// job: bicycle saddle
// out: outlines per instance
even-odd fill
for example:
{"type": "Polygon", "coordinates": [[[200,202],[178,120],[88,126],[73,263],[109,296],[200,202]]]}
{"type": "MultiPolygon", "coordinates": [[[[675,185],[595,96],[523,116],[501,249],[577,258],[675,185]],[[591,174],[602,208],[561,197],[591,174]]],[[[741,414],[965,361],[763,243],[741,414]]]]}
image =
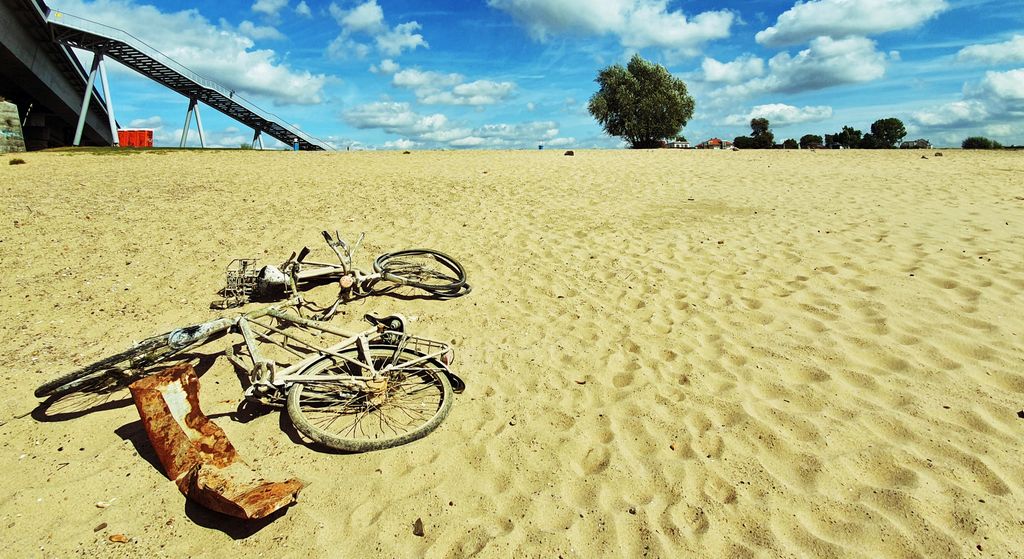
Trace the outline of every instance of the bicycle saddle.
{"type": "Polygon", "coordinates": [[[383,325],[387,330],[404,333],[406,320],[402,315],[398,314],[381,317],[377,317],[368,313],[363,318],[373,326],[383,325]]]}

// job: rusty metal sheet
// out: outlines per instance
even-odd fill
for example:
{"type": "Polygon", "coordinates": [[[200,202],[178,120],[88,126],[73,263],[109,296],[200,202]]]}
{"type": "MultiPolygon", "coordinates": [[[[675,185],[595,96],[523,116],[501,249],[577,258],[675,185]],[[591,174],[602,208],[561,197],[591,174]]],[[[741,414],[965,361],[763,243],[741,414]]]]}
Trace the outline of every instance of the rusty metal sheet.
{"type": "Polygon", "coordinates": [[[232,516],[245,519],[262,518],[295,502],[304,484],[296,479],[279,482],[266,481],[244,463],[222,429],[202,413],[198,400],[199,382],[190,364],[180,364],[135,382],[129,387],[148,436],[165,471],[185,496],[208,508],[232,516]]]}

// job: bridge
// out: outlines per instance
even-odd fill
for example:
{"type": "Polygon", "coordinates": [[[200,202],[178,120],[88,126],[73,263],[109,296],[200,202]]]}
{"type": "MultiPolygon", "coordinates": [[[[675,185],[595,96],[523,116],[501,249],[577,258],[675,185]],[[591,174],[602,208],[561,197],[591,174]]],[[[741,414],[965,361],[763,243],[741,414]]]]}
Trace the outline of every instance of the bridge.
{"type": "MultiPolygon", "coordinates": [[[[71,145],[86,87],[88,75],[69,46],[54,41],[46,20],[47,8],[36,0],[2,0],[0,4],[0,96],[17,105],[22,123],[26,146],[31,150],[71,145]]],[[[111,133],[106,106],[96,91],[90,91],[91,102],[85,114],[81,143],[85,145],[112,145],[116,140],[116,134],[111,133]]]]}
{"type": "MultiPolygon", "coordinates": [[[[103,68],[103,58],[110,58],[184,96],[189,100],[184,129],[180,145],[184,146],[189,132],[191,119],[195,117],[201,144],[206,145],[199,112],[199,101],[211,107],[254,130],[253,144],[262,146],[261,134],[266,134],[288,145],[298,144],[300,150],[332,150],[328,144],[287,123],[282,119],[257,107],[232,90],[212,80],[198,75],[143,41],[124,31],[66,13],[49,9],[39,0],[12,0],[24,4],[33,4],[36,10],[34,19],[36,24],[40,15],[52,46],[71,56],[73,63],[64,66],[77,66],[77,70],[64,73],[77,75],[73,85],[79,86],[78,93],[81,103],[74,141],[76,146],[83,139],[90,143],[113,136],[105,145],[110,145],[116,141],[113,107],[104,102],[100,111],[93,108],[99,98],[93,88],[96,76],[100,76],[105,92],[104,99],[110,99],[103,68]],[[68,47],[74,47],[94,52],[93,66],[87,74],[68,47]],[[101,121],[105,117],[109,123],[105,135],[101,121]],[[80,87],[84,76],[85,86],[80,87]]],[[[36,41],[44,40],[39,29],[32,29],[36,41]]],[[[6,33],[8,24],[0,19],[6,33]]]]}

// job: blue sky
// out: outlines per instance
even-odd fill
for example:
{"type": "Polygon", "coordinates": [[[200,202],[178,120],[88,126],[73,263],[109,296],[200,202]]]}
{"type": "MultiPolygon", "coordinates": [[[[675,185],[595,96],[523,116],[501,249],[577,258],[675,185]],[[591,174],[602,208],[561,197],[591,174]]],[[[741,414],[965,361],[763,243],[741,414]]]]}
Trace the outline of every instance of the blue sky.
{"type": "MultiPolygon", "coordinates": [[[[273,0],[202,2],[123,0],[48,0],[50,7],[129,31],[194,71],[238,91],[258,105],[341,149],[490,149],[552,147],[620,147],[620,140],[606,136],[585,109],[598,71],[638,53],[663,65],[688,84],[697,111],[682,133],[691,141],[748,134],[751,117],[768,117],[777,139],[835,132],[847,124],[867,132],[875,119],[902,118],[912,138],[924,137],[941,146],[956,146],[968,135],[983,135],[1008,144],[1024,144],[1024,3],[1019,0],[810,0],[806,1],[524,0],[435,1],[391,0],[273,0]]],[[[156,128],[157,145],[178,145],[188,100],[113,63],[108,67],[117,117],[122,126],[156,128]]],[[[235,147],[252,139],[252,131],[202,105],[203,125],[211,144],[235,147]]]]}

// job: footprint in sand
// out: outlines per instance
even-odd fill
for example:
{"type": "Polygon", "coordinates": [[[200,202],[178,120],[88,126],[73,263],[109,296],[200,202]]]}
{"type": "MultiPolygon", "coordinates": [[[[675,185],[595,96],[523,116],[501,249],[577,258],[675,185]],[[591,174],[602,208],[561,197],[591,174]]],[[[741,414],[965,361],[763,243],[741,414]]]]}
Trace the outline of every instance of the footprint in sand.
{"type": "Polygon", "coordinates": [[[599,473],[607,469],[610,463],[610,453],[606,447],[596,447],[589,450],[584,457],[580,464],[580,467],[583,473],[589,475],[599,473]]]}
{"type": "Polygon", "coordinates": [[[733,486],[720,478],[716,477],[712,477],[705,483],[704,492],[709,497],[723,504],[730,504],[736,502],[737,495],[733,486]]]}
{"type": "Polygon", "coordinates": [[[669,514],[672,522],[681,532],[696,535],[701,535],[707,532],[709,528],[709,523],[707,517],[702,509],[692,505],[679,503],[673,506],[669,510],[669,514]]]}
{"type": "Polygon", "coordinates": [[[617,388],[624,388],[629,386],[633,382],[634,378],[634,373],[626,371],[618,374],[613,377],[613,385],[617,388]]]}

